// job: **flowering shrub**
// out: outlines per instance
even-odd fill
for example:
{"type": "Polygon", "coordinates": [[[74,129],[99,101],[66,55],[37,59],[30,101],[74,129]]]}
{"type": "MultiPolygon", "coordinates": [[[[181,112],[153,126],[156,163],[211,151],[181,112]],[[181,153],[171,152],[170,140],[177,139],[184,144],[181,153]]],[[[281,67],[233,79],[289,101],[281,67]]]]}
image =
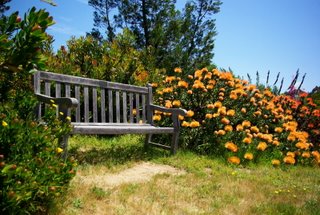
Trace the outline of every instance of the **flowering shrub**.
{"type": "MultiPolygon", "coordinates": [[[[297,101],[284,96],[276,96],[267,88],[260,90],[246,81],[235,78],[231,72],[222,72],[216,69],[209,71],[205,68],[197,71],[192,75],[184,76],[180,68],[176,68],[175,75],[165,77],[161,86],[157,88],[158,102],[167,107],[181,107],[189,111],[186,117],[180,117],[182,129],[181,136],[183,146],[203,153],[212,153],[225,156],[230,163],[237,164],[251,162],[256,162],[261,158],[268,159],[275,166],[280,165],[280,162],[290,164],[320,162],[319,151],[312,137],[305,128],[309,116],[315,117],[313,126],[318,132],[319,110],[293,107],[293,103],[297,101]],[[305,114],[299,113],[300,109],[305,114]]],[[[166,122],[166,117],[161,117],[162,113],[157,112],[154,121],[158,120],[162,123],[166,122]]],[[[312,106],[311,101],[307,99],[308,103],[312,106]]]]}
{"type": "MultiPolygon", "coordinates": [[[[59,158],[63,150],[57,145],[57,139],[66,133],[70,131],[69,125],[56,119],[55,109],[45,115],[44,120],[50,124],[39,124],[33,119],[32,112],[25,118],[21,118],[16,110],[13,109],[11,105],[7,104],[0,108],[0,182],[1,189],[0,196],[1,199],[0,204],[1,212],[7,214],[33,213],[38,212],[44,213],[48,204],[52,198],[59,195],[66,190],[66,185],[71,179],[75,173],[73,169],[76,164],[73,158],[69,158],[66,162],[59,158]]],[[[25,100],[33,99],[32,97],[25,95],[25,100]]]]}
{"type": "Polygon", "coordinates": [[[57,145],[57,139],[71,130],[68,123],[62,124],[56,117],[56,112],[55,108],[47,113],[44,118],[45,124],[39,124],[34,114],[34,109],[36,102],[33,93],[31,82],[32,73],[29,71],[35,68],[45,69],[45,58],[42,52],[45,44],[49,42],[50,38],[45,32],[46,28],[53,24],[52,18],[46,11],[33,8],[25,15],[23,21],[16,12],[8,17],[4,16],[0,18],[0,98],[0,207],[0,214],[46,214],[46,209],[52,198],[59,195],[65,190],[68,183],[74,175],[73,169],[76,164],[72,158],[65,161],[60,158],[60,154],[64,151],[57,145]]]}

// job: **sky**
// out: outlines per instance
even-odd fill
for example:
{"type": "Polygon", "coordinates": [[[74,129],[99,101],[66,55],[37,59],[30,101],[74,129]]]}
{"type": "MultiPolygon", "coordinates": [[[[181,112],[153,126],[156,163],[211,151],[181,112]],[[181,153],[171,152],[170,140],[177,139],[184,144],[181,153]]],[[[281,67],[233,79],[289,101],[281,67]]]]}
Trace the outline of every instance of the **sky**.
{"type": "MultiPolygon", "coordinates": [[[[256,72],[259,71],[261,83],[265,83],[268,70],[270,70],[270,76],[269,83],[273,84],[279,71],[280,73],[280,78],[284,77],[284,85],[283,90],[287,89],[298,69],[301,73],[296,85],[300,84],[303,74],[307,73],[302,89],[310,92],[315,86],[320,86],[320,0],[222,0],[221,11],[212,18],[216,18],[216,29],[218,33],[215,39],[215,45],[213,62],[220,68],[231,68],[235,75],[242,77],[246,80],[249,73],[254,83],[256,78],[256,72]]],[[[57,4],[56,8],[39,0],[12,0],[9,4],[11,8],[9,12],[20,11],[20,16],[23,17],[23,13],[33,6],[39,9],[46,8],[53,17],[56,23],[48,29],[48,33],[54,36],[55,41],[53,45],[55,51],[74,35],[76,37],[83,36],[93,28],[93,9],[87,4],[87,0],[53,0],[57,4]]],[[[177,0],[177,8],[182,8],[186,0],[177,0]]]]}

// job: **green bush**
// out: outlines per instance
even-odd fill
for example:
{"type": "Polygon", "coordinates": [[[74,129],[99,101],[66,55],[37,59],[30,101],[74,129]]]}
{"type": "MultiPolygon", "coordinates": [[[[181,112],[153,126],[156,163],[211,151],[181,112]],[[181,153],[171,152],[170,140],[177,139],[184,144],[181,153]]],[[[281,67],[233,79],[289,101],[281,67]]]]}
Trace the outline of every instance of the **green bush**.
{"type": "Polygon", "coordinates": [[[32,82],[32,69],[45,69],[45,59],[43,51],[52,39],[45,31],[47,27],[53,24],[52,17],[44,10],[37,10],[33,8],[25,15],[23,21],[16,12],[7,17],[3,16],[0,20],[0,124],[0,214],[45,214],[49,203],[56,196],[60,195],[65,189],[70,180],[74,175],[74,168],[76,164],[73,158],[66,160],[59,159],[62,150],[58,145],[58,139],[70,131],[70,124],[61,122],[56,116],[56,109],[54,104],[45,115],[40,124],[34,113],[37,101],[33,95],[32,82]]]}

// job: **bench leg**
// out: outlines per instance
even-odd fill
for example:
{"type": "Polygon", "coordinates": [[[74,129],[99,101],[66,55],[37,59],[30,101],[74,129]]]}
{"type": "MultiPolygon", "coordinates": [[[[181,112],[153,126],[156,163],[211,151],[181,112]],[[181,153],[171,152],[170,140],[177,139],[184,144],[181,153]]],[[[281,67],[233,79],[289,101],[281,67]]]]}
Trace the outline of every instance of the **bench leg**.
{"type": "Polygon", "coordinates": [[[152,138],[152,134],[148,134],[146,135],[145,144],[144,145],[146,149],[149,147],[149,143],[150,143],[152,138]]]}
{"type": "Polygon", "coordinates": [[[69,135],[65,135],[61,137],[60,137],[58,141],[59,141],[60,148],[61,147],[63,150],[62,156],[61,154],[62,159],[66,160],[68,155],[68,143],[69,135]]]}
{"type": "Polygon", "coordinates": [[[174,132],[172,135],[172,141],[171,148],[171,152],[173,155],[176,154],[178,147],[179,136],[179,132],[174,132]]]}

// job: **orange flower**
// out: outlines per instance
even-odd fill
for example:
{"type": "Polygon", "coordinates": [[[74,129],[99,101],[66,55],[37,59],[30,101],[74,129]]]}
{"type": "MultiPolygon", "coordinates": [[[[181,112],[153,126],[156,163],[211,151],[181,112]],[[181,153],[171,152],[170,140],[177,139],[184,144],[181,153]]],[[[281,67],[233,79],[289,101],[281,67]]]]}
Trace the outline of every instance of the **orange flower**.
{"type": "Polygon", "coordinates": [[[227,133],[223,130],[219,130],[214,132],[216,133],[214,134],[222,136],[226,134],[227,133]]]}
{"type": "Polygon", "coordinates": [[[259,132],[259,130],[256,126],[252,126],[250,129],[252,132],[257,133],[259,132]]]}
{"type": "Polygon", "coordinates": [[[302,157],[305,158],[310,158],[311,155],[309,154],[311,153],[306,151],[302,153],[302,157]]]}
{"type": "Polygon", "coordinates": [[[236,146],[233,142],[228,142],[225,144],[225,148],[226,148],[231,151],[233,152],[237,152],[238,150],[237,144],[236,146]]]}
{"type": "Polygon", "coordinates": [[[218,101],[213,104],[214,106],[214,108],[221,108],[222,107],[222,103],[219,101],[218,101]]]}
{"type": "Polygon", "coordinates": [[[205,115],[206,120],[207,119],[211,119],[213,117],[212,114],[209,113],[205,115]]]}
{"type": "Polygon", "coordinates": [[[248,137],[245,137],[242,142],[246,143],[247,144],[253,143],[252,142],[252,138],[248,137]]]}
{"type": "Polygon", "coordinates": [[[283,161],[285,162],[283,163],[290,164],[295,164],[295,160],[294,157],[290,156],[285,156],[287,157],[284,157],[283,161]]]}
{"type": "Polygon", "coordinates": [[[181,102],[178,100],[174,100],[172,104],[174,105],[172,106],[180,107],[181,106],[181,102]]]}
{"type": "Polygon", "coordinates": [[[235,93],[230,93],[229,98],[233,100],[237,100],[238,99],[238,95],[235,93]]]}
{"type": "Polygon", "coordinates": [[[271,162],[273,166],[279,166],[281,162],[279,162],[281,161],[277,159],[273,159],[271,162]]]}
{"type": "Polygon", "coordinates": [[[276,127],[275,130],[276,133],[281,133],[283,130],[284,129],[280,127],[276,127]]]}
{"type": "Polygon", "coordinates": [[[189,127],[189,123],[185,121],[183,121],[181,125],[183,127],[189,127]]]}
{"type": "Polygon", "coordinates": [[[247,120],[245,120],[242,122],[242,126],[245,127],[250,127],[251,126],[251,122],[247,120]]]}
{"type": "Polygon", "coordinates": [[[235,114],[235,110],[231,109],[227,111],[227,116],[234,116],[235,114]]]}
{"type": "Polygon", "coordinates": [[[296,154],[293,152],[287,152],[286,155],[289,156],[293,157],[294,158],[296,154]]]}
{"type": "Polygon", "coordinates": [[[192,121],[190,124],[191,129],[192,128],[195,128],[200,126],[200,123],[197,121],[192,121]]]}
{"type": "Polygon", "coordinates": [[[309,148],[309,144],[305,142],[298,142],[298,144],[297,142],[295,146],[300,149],[304,149],[305,150],[309,148]]]}
{"type": "Polygon", "coordinates": [[[187,117],[191,117],[194,116],[194,112],[191,110],[187,111],[187,115],[186,113],[187,117]]]}
{"type": "Polygon", "coordinates": [[[182,73],[182,69],[178,67],[179,68],[175,68],[174,71],[176,73],[182,73]]]}
{"type": "Polygon", "coordinates": [[[252,160],[254,156],[253,155],[252,153],[245,153],[244,158],[248,160],[252,160]]]}
{"type": "Polygon", "coordinates": [[[241,108],[241,112],[244,113],[246,113],[246,108],[241,108]]]}
{"type": "Polygon", "coordinates": [[[177,78],[174,76],[167,76],[165,79],[166,84],[167,83],[170,83],[177,78]]]}
{"type": "Polygon", "coordinates": [[[224,118],[221,119],[221,122],[226,125],[230,123],[230,119],[229,121],[228,119],[224,117],[224,118]]]}
{"type": "Polygon", "coordinates": [[[237,156],[233,156],[228,158],[228,162],[229,162],[233,164],[239,165],[240,164],[240,160],[237,156]]]}
{"type": "Polygon", "coordinates": [[[154,121],[160,121],[161,119],[161,115],[154,115],[153,118],[154,121]]]}
{"type": "Polygon", "coordinates": [[[210,84],[205,87],[210,90],[214,88],[214,85],[210,84]]]}
{"type": "Polygon", "coordinates": [[[233,127],[230,125],[226,125],[224,128],[225,131],[228,132],[233,130],[233,127]]]}
{"type": "Polygon", "coordinates": [[[280,145],[280,142],[277,140],[273,140],[272,143],[273,145],[278,146],[280,145]]]}
{"type": "Polygon", "coordinates": [[[239,131],[243,131],[243,126],[240,124],[239,123],[236,127],[236,130],[239,131]]]}
{"type": "Polygon", "coordinates": [[[184,116],[180,115],[178,117],[180,121],[184,120],[184,116]]]}
{"type": "Polygon", "coordinates": [[[184,81],[180,80],[178,83],[178,87],[188,88],[188,83],[184,81]]]}
{"type": "Polygon", "coordinates": [[[263,151],[268,147],[267,143],[263,142],[259,142],[258,146],[257,147],[256,146],[257,150],[263,151]]]}
{"type": "Polygon", "coordinates": [[[189,95],[193,94],[193,91],[192,90],[188,90],[187,92],[189,95]]]}
{"type": "Polygon", "coordinates": [[[171,108],[172,106],[172,102],[168,100],[166,100],[165,105],[166,108],[171,108]]]}
{"type": "Polygon", "coordinates": [[[214,108],[214,104],[207,104],[207,108],[209,109],[213,109],[214,108]]]}

